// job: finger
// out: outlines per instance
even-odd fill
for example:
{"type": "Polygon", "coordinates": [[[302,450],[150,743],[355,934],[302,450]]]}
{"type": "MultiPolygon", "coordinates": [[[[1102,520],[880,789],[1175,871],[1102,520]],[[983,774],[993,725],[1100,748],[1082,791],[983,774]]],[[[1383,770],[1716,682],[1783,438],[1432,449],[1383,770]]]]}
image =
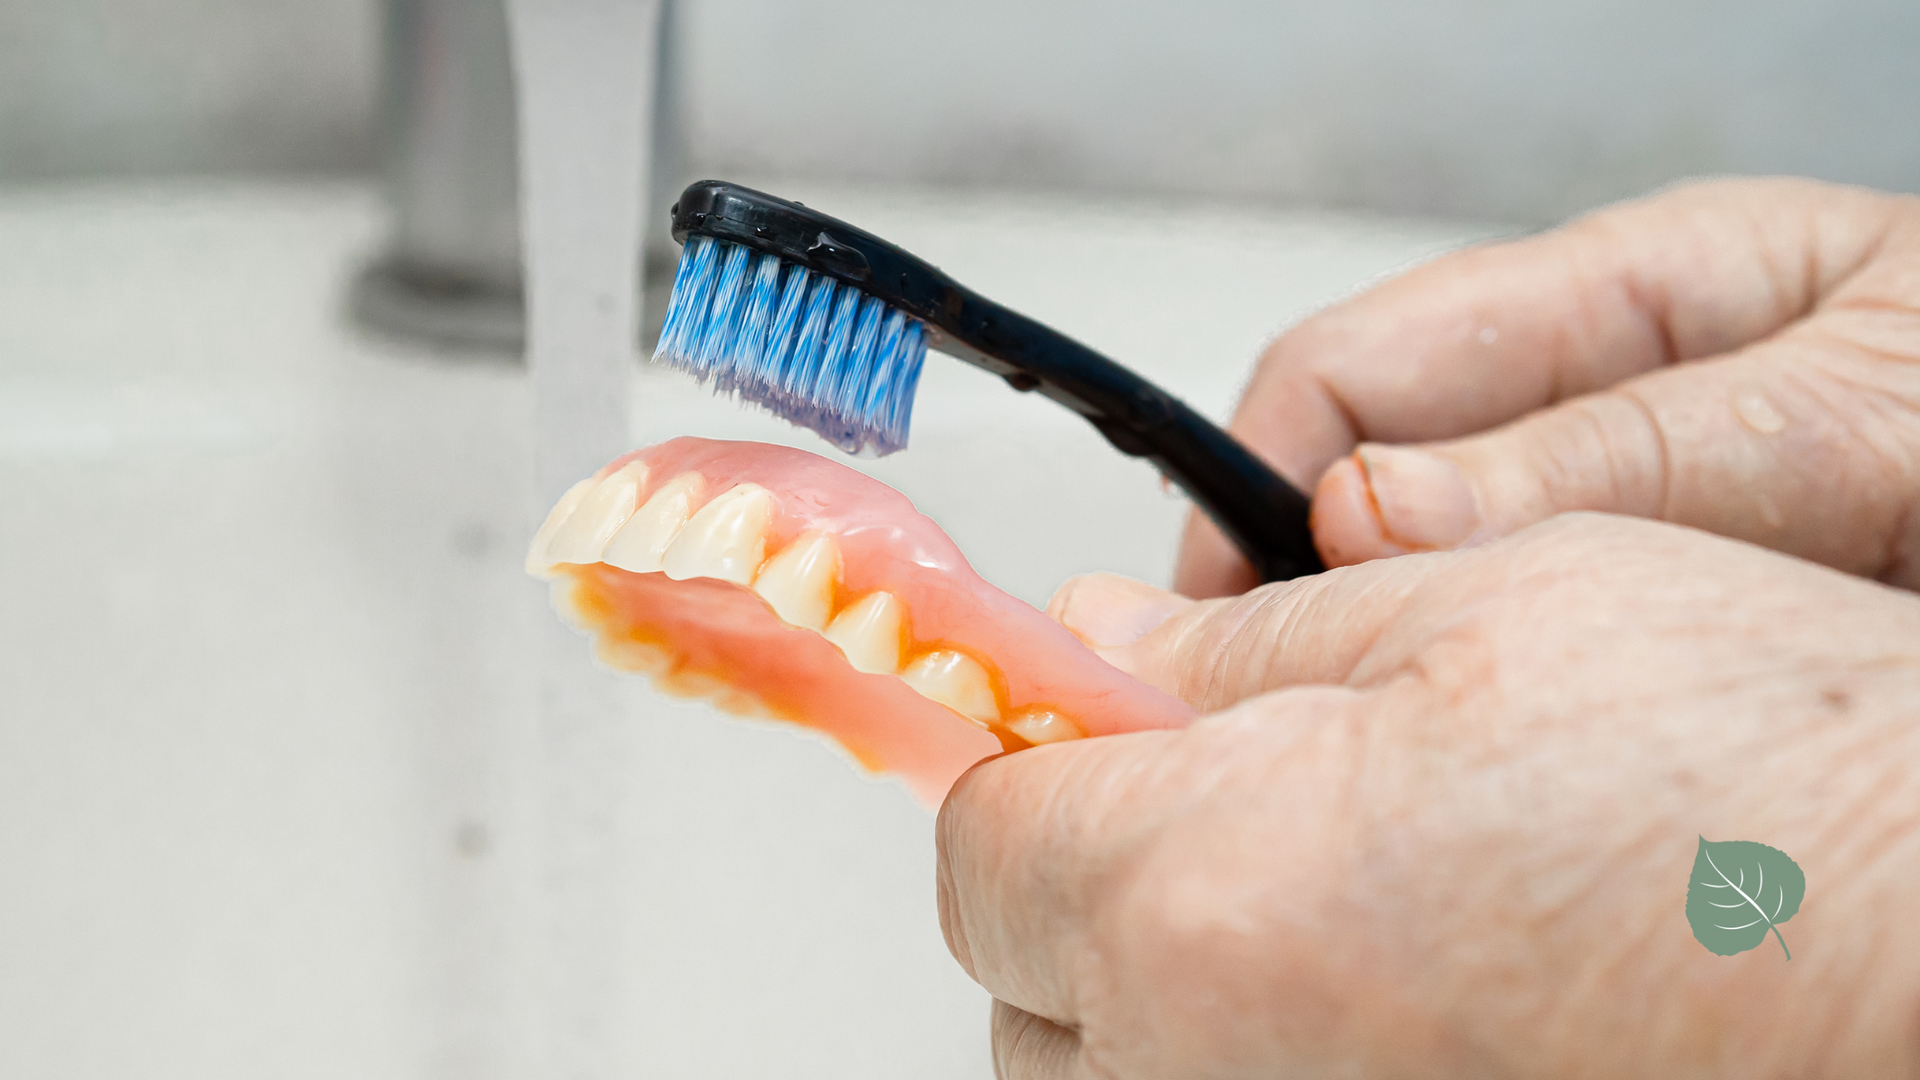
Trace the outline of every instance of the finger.
{"type": "MultiPolygon", "coordinates": [[[[1110,1025],[1134,1006],[1116,999],[1112,978],[1134,940],[1141,904],[1167,876],[1148,869],[1167,826],[1203,805],[1256,801],[1277,777],[1285,818],[1303,831],[1290,853],[1273,853],[1307,881],[1326,860],[1317,845],[1338,831],[1323,826],[1333,804],[1304,749],[1310,736],[1352,716],[1361,695],[1337,688],[1307,687],[1277,695],[1179,731],[1153,731],[1049,745],[990,760],[961,777],[942,808],[937,826],[940,917],[950,950],[968,973],[1009,1009],[995,1043],[1006,1076],[1024,1075],[1009,1063],[1031,1064],[1037,1075],[1082,1075],[1086,1043],[1060,1033],[1103,1029],[1108,1050],[1126,1035],[1110,1025]],[[1264,762],[1225,778],[1222,761],[1248,765],[1256,753],[1264,762]],[[1048,1073],[1063,1068],[1069,1046],[1074,1052],[1068,1072],[1048,1073]]],[[[1128,1016],[1127,1031],[1142,1027],[1128,1016]]]]}
{"type": "MultiPolygon", "coordinates": [[[[1871,192],[1793,180],[1703,183],[1604,210],[1549,234],[1452,253],[1300,324],[1268,348],[1229,429],[1298,485],[1313,488],[1327,468],[1362,442],[1420,442],[1466,435],[1665,365],[1726,352],[1765,337],[1800,317],[1868,258],[1892,211],[1890,200],[1871,192]]],[[[1193,522],[1175,579],[1176,590],[1195,597],[1217,595],[1247,573],[1210,522],[1193,522]]]]}
{"type": "Polygon", "coordinates": [[[990,761],[965,774],[949,794],[937,820],[937,882],[941,923],[950,951],[968,974],[1001,1001],[1068,1027],[1078,1021],[1079,970],[1098,897],[1094,884],[1113,852],[1113,830],[1126,831],[1125,820],[1152,799],[1144,790],[1122,790],[1156,771],[1156,758],[1176,732],[1146,732],[1043,746],[990,761]]]}
{"type": "Polygon", "coordinates": [[[1244,595],[1193,603],[1163,620],[1154,630],[1131,644],[1097,650],[1103,658],[1143,681],[1186,700],[1199,712],[1212,712],[1273,689],[1304,684],[1360,685],[1380,675],[1407,655],[1400,643],[1414,639],[1421,626],[1408,620],[1410,598],[1445,578],[1449,592],[1472,591],[1473,553],[1450,553],[1348,567],[1308,578],[1266,585],[1244,595]]]}
{"type": "Polygon", "coordinates": [[[1122,645],[1138,640],[1174,614],[1192,604],[1192,600],[1121,575],[1106,573],[1091,573],[1070,579],[1055,592],[1045,612],[1090,646],[1098,648],[1122,645]]]}
{"type": "MultiPolygon", "coordinates": [[[[1474,437],[1415,448],[1365,445],[1326,473],[1316,498],[1319,542],[1330,563],[1339,565],[1406,552],[1466,546],[1502,536],[1563,511],[1596,510],[1659,519],[1742,539],[1858,574],[1897,581],[1912,576],[1911,493],[1920,489],[1920,433],[1914,432],[1920,377],[1913,367],[1855,354],[1826,337],[1791,331],[1780,338],[1722,359],[1656,372],[1474,437]]],[[[1920,358],[1919,322],[1912,347],[1920,358]]]]}
{"type": "Polygon", "coordinates": [[[993,1001],[991,1028],[995,1074],[998,1080],[1065,1080],[1078,1076],[1079,1038],[1074,1031],[997,1000],[993,1001]]]}

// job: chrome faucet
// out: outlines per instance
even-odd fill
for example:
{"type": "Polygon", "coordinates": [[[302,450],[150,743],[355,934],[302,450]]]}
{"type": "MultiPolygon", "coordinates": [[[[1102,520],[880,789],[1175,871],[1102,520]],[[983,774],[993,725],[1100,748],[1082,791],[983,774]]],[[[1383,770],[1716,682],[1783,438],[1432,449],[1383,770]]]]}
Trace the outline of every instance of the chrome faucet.
{"type": "MultiPolygon", "coordinates": [[[[386,0],[378,153],[392,225],[384,250],[358,274],[349,302],[354,319],[373,330],[454,349],[520,355],[522,342],[516,112],[505,0],[386,0]]],[[[662,4],[650,191],[635,194],[652,200],[654,229],[637,258],[645,258],[647,302],[643,339],[656,336],[677,251],[666,233],[666,206],[688,181],[673,59],[674,3],[662,4]]]]}

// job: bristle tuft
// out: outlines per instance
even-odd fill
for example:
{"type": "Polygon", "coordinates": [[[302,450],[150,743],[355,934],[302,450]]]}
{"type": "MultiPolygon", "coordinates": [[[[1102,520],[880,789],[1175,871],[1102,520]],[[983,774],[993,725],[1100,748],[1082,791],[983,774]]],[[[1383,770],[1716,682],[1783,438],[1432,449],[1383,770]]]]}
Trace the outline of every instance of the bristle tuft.
{"type": "Polygon", "coordinates": [[[889,454],[907,446],[913,399],[927,350],[927,335],[920,321],[829,277],[727,241],[697,236],[688,238],[676,275],[665,321],[653,360],[689,373],[724,394],[759,405],[828,439],[849,453],[889,454]]]}

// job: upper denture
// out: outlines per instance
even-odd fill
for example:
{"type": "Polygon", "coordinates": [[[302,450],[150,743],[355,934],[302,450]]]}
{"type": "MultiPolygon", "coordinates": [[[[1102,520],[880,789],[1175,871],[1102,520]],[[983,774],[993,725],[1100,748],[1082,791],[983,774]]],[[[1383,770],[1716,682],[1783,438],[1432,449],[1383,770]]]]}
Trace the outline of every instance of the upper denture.
{"type": "Polygon", "coordinates": [[[626,456],[566,494],[530,546],[528,570],[557,580],[555,605],[596,637],[596,655],[611,667],[650,674],[666,691],[708,697],[731,711],[787,719],[831,734],[868,767],[898,773],[928,802],[937,802],[964,768],[1001,749],[1130,730],[1179,726],[1193,718],[1186,705],[1117,671],[1043,613],[980,580],[944,533],[897,492],[858,472],[804,451],[770,445],[681,438],[626,456]]]}

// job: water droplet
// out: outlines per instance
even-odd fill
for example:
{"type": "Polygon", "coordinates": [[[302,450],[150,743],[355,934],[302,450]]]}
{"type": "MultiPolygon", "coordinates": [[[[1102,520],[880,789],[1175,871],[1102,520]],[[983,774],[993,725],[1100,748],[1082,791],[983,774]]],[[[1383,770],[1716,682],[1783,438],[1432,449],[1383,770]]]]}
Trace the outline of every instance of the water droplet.
{"type": "Polygon", "coordinates": [[[1733,403],[1734,411],[1744,425],[1756,433],[1770,435],[1782,431],[1786,425],[1786,419],[1766,396],[1756,389],[1746,388],[1735,393],[1733,403]]]}

